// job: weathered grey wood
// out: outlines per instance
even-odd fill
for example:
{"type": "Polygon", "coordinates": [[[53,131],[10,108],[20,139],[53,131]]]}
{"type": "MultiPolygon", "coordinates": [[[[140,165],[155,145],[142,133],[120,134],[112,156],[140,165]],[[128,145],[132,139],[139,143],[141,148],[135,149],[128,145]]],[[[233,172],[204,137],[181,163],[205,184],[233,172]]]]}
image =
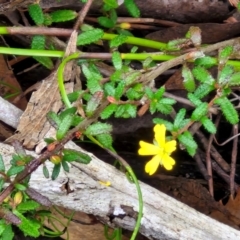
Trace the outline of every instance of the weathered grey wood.
{"type": "MultiPolygon", "coordinates": [[[[54,204],[63,206],[67,208],[85,212],[99,217],[103,222],[107,223],[111,226],[120,226],[128,229],[132,229],[135,223],[135,219],[127,214],[124,206],[128,206],[130,210],[130,215],[138,211],[138,204],[135,186],[128,181],[124,174],[120,172],[110,165],[103,162],[90,153],[87,153],[93,158],[89,165],[78,164],[74,163],[71,167],[70,173],[61,172],[60,176],[56,181],[52,181],[43,177],[41,166],[33,175],[30,182],[30,186],[49,198],[54,204]],[[74,192],[67,194],[63,187],[67,182],[74,192]],[[99,181],[111,181],[111,186],[107,187],[100,184],[99,181]],[[111,223],[109,215],[115,216],[111,223]],[[121,216],[126,215],[124,218],[119,217],[119,213],[121,216]]],[[[231,240],[240,239],[240,232],[228,226],[218,222],[202,214],[180,202],[141,182],[144,201],[144,212],[142,220],[141,233],[152,239],[192,239],[196,240],[198,239],[219,240],[217,239],[231,240]]],[[[0,154],[2,154],[6,163],[10,163],[11,155],[14,151],[12,147],[6,144],[0,143],[0,154]]],[[[83,151],[72,142],[69,142],[67,147],[83,151]]],[[[48,167],[52,169],[52,164],[48,162],[48,167]]],[[[27,153],[35,155],[32,151],[27,153]]]]}

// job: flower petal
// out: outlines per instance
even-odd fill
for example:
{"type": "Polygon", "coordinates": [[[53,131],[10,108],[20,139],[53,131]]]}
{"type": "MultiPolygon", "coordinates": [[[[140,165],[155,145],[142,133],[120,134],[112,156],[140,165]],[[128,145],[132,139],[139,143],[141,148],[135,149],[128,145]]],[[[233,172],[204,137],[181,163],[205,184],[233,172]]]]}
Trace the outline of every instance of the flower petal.
{"type": "Polygon", "coordinates": [[[157,155],[153,157],[145,166],[145,172],[149,174],[150,175],[154,174],[156,171],[161,161],[161,159],[159,155],[157,155]]]}
{"type": "Polygon", "coordinates": [[[164,154],[162,158],[163,166],[167,169],[165,170],[170,170],[174,167],[172,166],[175,165],[175,160],[167,154],[164,154]]]}
{"type": "Polygon", "coordinates": [[[174,151],[176,150],[176,146],[177,142],[174,140],[172,140],[170,141],[166,143],[165,142],[165,147],[164,151],[168,153],[169,154],[170,154],[174,151]]]}
{"type": "Polygon", "coordinates": [[[154,130],[155,134],[155,138],[159,146],[160,147],[164,148],[165,142],[165,140],[166,128],[164,124],[157,124],[156,126],[155,124],[154,130]]]}
{"type": "Polygon", "coordinates": [[[141,148],[138,150],[138,154],[141,155],[154,155],[158,154],[159,150],[160,150],[159,147],[149,143],[142,141],[139,142],[141,148]]]}

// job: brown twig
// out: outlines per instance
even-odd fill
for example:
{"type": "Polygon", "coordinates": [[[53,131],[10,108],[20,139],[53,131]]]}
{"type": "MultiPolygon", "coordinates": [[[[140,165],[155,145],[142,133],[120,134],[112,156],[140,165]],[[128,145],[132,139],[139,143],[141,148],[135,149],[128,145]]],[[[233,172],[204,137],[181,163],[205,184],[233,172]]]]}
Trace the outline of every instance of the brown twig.
{"type": "Polygon", "coordinates": [[[93,0],[88,0],[86,4],[85,4],[81,10],[82,11],[79,11],[77,20],[75,24],[73,29],[76,31],[78,30],[80,25],[82,25],[83,22],[93,2],[93,0]]]}
{"type": "Polygon", "coordinates": [[[77,131],[84,131],[92,122],[96,121],[96,120],[103,109],[108,105],[108,101],[104,101],[100,106],[95,112],[92,117],[89,118],[84,120],[77,126],[68,132],[64,138],[56,144],[56,145],[53,151],[49,151],[47,150],[37,158],[36,158],[29,163],[22,172],[17,175],[12,183],[1,192],[0,197],[0,205],[4,200],[14,189],[15,184],[21,182],[28,176],[33,172],[42,164],[54,154],[62,150],[67,142],[74,138],[76,130],[77,131]]]}
{"type": "MultiPolygon", "coordinates": [[[[230,179],[230,190],[232,197],[234,197],[235,189],[235,183],[234,179],[235,181],[236,164],[237,155],[238,143],[238,138],[236,138],[233,140],[233,144],[232,155],[231,162],[230,179]]],[[[238,134],[238,124],[234,124],[236,125],[233,125],[233,134],[236,135],[238,134]]]]}
{"type": "Polygon", "coordinates": [[[207,148],[206,153],[206,164],[208,175],[211,177],[208,180],[208,182],[209,192],[212,197],[214,197],[213,181],[212,166],[210,154],[211,150],[211,147],[214,135],[212,134],[211,134],[209,139],[207,148]]]}

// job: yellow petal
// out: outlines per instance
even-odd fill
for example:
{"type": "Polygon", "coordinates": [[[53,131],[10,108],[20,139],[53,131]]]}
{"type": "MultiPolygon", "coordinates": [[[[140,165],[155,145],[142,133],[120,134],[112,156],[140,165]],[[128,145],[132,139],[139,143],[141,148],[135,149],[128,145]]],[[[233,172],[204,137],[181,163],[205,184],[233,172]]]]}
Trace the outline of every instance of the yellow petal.
{"type": "Polygon", "coordinates": [[[159,150],[160,150],[159,147],[156,146],[152,144],[142,141],[139,142],[141,148],[138,150],[138,154],[141,155],[154,155],[158,154],[159,150]]]}
{"type": "Polygon", "coordinates": [[[172,166],[175,165],[175,160],[167,154],[164,154],[162,158],[163,166],[167,169],[165,170],[170,170],[174,167],[172,166]]]}
{"type": "Polygon", "coordinates": [[[176,141],[174,140],[172,140],[170,141],[166,143],[165,142],[165,146],[164,151],[168,153],[169,154],[170,154],[174,151],[176,150],[176,141]]]}
{"type": "Polygon", "coordinates": [[[155,134],[155,138],[159,146],[159,147],[163,147],[164,149],[165,141],[166,128],[164,124],[157,124],[156,126],[155,124],[154,130],[155,134]]]}
{"type": "Polygon", "coordinates": [[[149,174],[150,175],[154,174],[156,171],[161,161],[161,157],[160,159],[159,155],[157,155],[153,157],[145,166],[145,172],[149,174]]]}

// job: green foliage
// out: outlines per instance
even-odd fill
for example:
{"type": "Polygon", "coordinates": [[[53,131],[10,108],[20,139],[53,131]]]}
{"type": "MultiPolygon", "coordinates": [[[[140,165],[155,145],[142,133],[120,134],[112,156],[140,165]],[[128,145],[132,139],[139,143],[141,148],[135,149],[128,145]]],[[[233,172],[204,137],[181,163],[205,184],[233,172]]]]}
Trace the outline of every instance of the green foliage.
{"type": "Polygon", "coordinates": [[[122,67],[122,62],[121,55],[118,51],[114,51],[116,52],[113,52],[112,57],[112,61],[115,68],[115,69],[120,70],[122,67]]]}
{"type": "Polygon", "coordinates": [[[134,1],[135,0],[124,0],[124,4],[126,8],[132,17],[138,17],[140,16],[140,12],[137,6],[134,1]]]}
{"type": "Polygon", "coordinates": [[[14,165],[10,167],[6,174],[6,175],[10,177],[11,176],[15,175],[23,171],[25,167],[23,166],[14,166],[14,165]]]}
{"type": "Polygon", "coordinates": [[[101,116],[102,119],[108,119],[116,110],[118,106],[115,104],[111,104],[109,105],[102,111],[100,116],[101,116]]]}
{"type": "Polygon", "coordinates": [[[111,135],[109,134],[100,134],[96,136],[96,138],[100,143],[101,145],[102,143],[103,147],[108,148],[106,149],[110,149],[112,148],[112,144],[113,140],[111,135]]]}
{"type": "Polygon", "coordinates": [[[72,124],[73,115],[68,115],[64,116],[59,126],[58,127],[56,135],[57,140],[59,140],[63,139],[67,132],[70,128],[72,124]]]}
{"type": "Polygon", "coordinates": [[[115,115],[113,115],[117,118],[131,118],[129,117],[133,118],[137,116],[136,115],[137,109],[135,105],[128,104],[124,104],[122,105],[118,105],[116,112],[115,110],[115,115]]]}
{"type": "Polygon", "coordinates": [[[203,125],[204,127],[209,133],[214,134],[217,132],[216,126],[214,124],[207,116],[203,116],[200,120],[200,121],[203,125]]]}
{"type": "Polygon", "coordinates": [[[206,69],[213,67],[217,63],[216,59],[213,58],[209,56],[204,56],[204,57],[196,59],[194,63],[197,66],[201,66],[205,68],[206,69]]]}
{"type": "Polygon", "coordinates": [[[97,136],[95,135],[110,133],[112,130],[112,126],[110,124],[98,122],[96,123],[95,123],[89,126],[88,127],[85,132],[86,135],[97,136]]]}
{"type": "Polygon", "coordinates": [[[40,236],[40,227],[41,227],[40,223],[33,219],[30,219],[23,216],[20,212],[15,209],[14,211],[13,209],[13,213],[21,220],[21,224],[18,225],[19,229],[24,232],[25,235],[30,236],[35,238],[40,236]]]}
{"type": "Polygon", "coordinates": [[[240,84],[240,72],[236,72],[238,73],[234,73],[230,78],[228,84],[230,86],[239,86],[240,84]]]}
{"type": "Polygon", "coordinates": [[[190,101],[196,106],[197,106],[199,105],[203,102],[193,94],[192,93],[188,93],[188,95],[187,96],[190,101]]]}
{"type": "Polygon", "coordinates": [[[45,164],[43,166],[43,174],[45,178],[49,178],[50,176],[49,172],[45,164]]]}
{"type": "Polygon", "coordinates": [[[224,47],[220,52],[219,50],[219,64],[221,65],[225,65],[227,60],[228,60],[229,56],[232,54],[233,50],[233,46],[228,46],[224,47]]]}
{"type": "Polygon", "coordinates": [[[102,77],[100,73],[96,71],[96,67],[95,69],[93,65],[86,66],[88,65],[82,64],[82,69],[83,73],[87,79],[87,86],[90,92],[91,93],[93,94],[98,91],[102,91],[102,88],[100,84],[100,79],[101,81],[102,77]]]}
{"type": "Polygon", "coordinates": [[[212,85],[215,81],[211,74],[205,69],[203,67],[197,66],[193,68],[192,72],[195,78],[199,81],[203,83],[208,83],[206,84],[212,85]]]}
{"type": "Polygon", "coordinates": [[[58,164],[54,164],[53,171],[52,172],[51,179],[53,180],[57,179],[57,178],[59,175],[61,168],[61,164],[60,163],[58,164]]]}
{"type": "Polygon", "coordinates": [[[0,172],[5,172],[5,166],[1,153],[0,156],[0,172]]]}
{"type": "Polygon", "coordinates": [[[126,85],[130,85],[136,81],[139,77],[141,74],[139,71],[134,71],[130,73],[129,73],[125,80],[126,85]]]}
{"type": "Polygon", "coordinates": [[[121,81],[121,83],[120,81],[115,89],[115,93],[114,96],[116,100],[119,100],[122,96],[124,94],[125,86],[125,82],[121,81]]]}
{"type": "Polygon", "coordinates": [[[28,10],[31,17],[35,23],[35,24],[41,26],[39,25],[43,25],[44,21],[44,17],[43,12],[39,4],[32,4],[28,6],[28,10]]]}
{"type": "Polygon", "coordinates": [[[218,83],[223,86],[223,85],[228,84],[231,77],[234,72],[234,71],[233,67],[229,65],[225,65],[220,72],[218,79],[218,83]]]}
{"type": "Polygon", "coordinates": [[[36,210],[36,209],[40,207],[40,204],[37,202],[32,200],[28,200],[30,201],[22,202],[17,206],[17,210],[22,213],[28,211],[36,210]]]}
{"type": "Polygon", "coordinates": [[[4,224],[4,225],[0,223],[0,226],[3,226],[3,228],[0,228],[4,231],[1,233],[0,232],[1,240],[12,240],[14,236],[14,233],[12,229],[12,226],[8,224],[4,224]]]}
{"type": "Polygon", "coordinates": [[[87,116],[91,116],[97,108],[102,100],[103,96],[103,92],[101,91],[97,92],[95,92],[87,103],[86,110],[86,112],[87,116]]]}
{"type": "Polygon", "coordinates": [[[99,40],[103,37],[104,33],[102,29],[94,28],[96,29],[94,29],[87,31],[84,32],[80,34],[77,38],[77,44],[78,46],[93,43],[99,40]]]}
{"type": "Polygon", "coordinates": [[[173,124],[170,122],[166,120],[158,118],[154,118],[153,121],[153,123],[158,124],[164,124],[165,125],[167,130],[169,131],[173,131],[173,124]]]}
{"type": "Polygon", "coordinates": [[[117,0],[103,0],[103,2],[111,8],[117,8],[118,6],[117,0]]]}
{"type": "Polygon", "coordinates": [[[63,151],[62,151],[64,155],[63,156],[62,160],[67,162],[71,162],[75,161],[80,163],[87,164],[91,161],[91,157],[88,155],[82,152],[77,151],[72,149],[63,149],[63,151]]]}
{"type": "Polygon", "coordinates": [[[102,26],[106,28],[113,28],[115,26],[115,22],[111,19],[107,17],[101,16],[103,17],[98,17],[98,23],[102,26]]]}
{"type": "Polygon", "coordinates": [[[179,141],[186,149],[190,156],[194,156],[196,152],[198,146],[197,145],[197,144],[193,138],[193,137],[189,131],[185,131],[185,132],[177,137],[179,141]]]}
{"type": "Polygon", "coordinates": [[[186,109],[182,109],[184,108],[180,109],[175,118],[173,125],[174,129],[177,130],[181,127],[181,124],[185,117],[186,113],[186,109]]]}
{"type": "Polygon", "coordinates": [[[127,41],[127,36],[122,34],[121,34],[119,35],[118,35],[110,41],[110,46],[111,48],[116,47],[118,47],[124,43],[125,43],[126,39],[127,41]]]}
{"type": "Polygon", "coordinates": [[[239,121],[239,117],[237,112],[233,105],[229,100],[227,97],[220,97],[222,98],[217,98],[214,102],[214,103],[219,105],[227,121],[228,121],[232,124],[237,124],[239,121]]]}
{"type": "Polygon", "coordinates": [[[207,84],[209,83],[205,83],[203,84],[202,84],[195,90],[194,95],[197,99],[201,99],[206,96],[212,91],[216,88],[215,87],[211,85],[207,84]]]}
{"type": "Polygon", "coordinates": [[[193,75],[189,68],[188,69],[187,65],[184,65],[182,69],[182,76],[184,80],[183,79],[183,84],[186,89],[188,92],[192,92],[194,91],[196,87],[193,75]]]}
{"type": "Polygon", "coordinates": [[[57,10],[49,14],[51,18],[52,22],[63,22],[72,20],[76,18],[77,17],[77,13],[75,11],[69,10],[57,10]]]}
{"type": "Polygon", "coordinates": [[[129,100],[135,100],[139,99],[143,96],[144,92],[143,94],[143,88],[142,84],[138,83],[136,84],[127,90],[126,95],[127,96],[129,100]]]}
{"type": "Polygon", "coordinates": [[[167,47],[168,50],[180,50],[188,41],[189,43],[189,40],[185,38],[181,39],[176,39],[168,42],[167,47]]]}
{"type": "Polygon", "coordinates": [[[193,112],[191,116],[191,119],[195,121],[197,121],[205,115],[207,114],[208,110],[208,104],[205,102],[202,103],[198,106],[197,107],[193,112]]]}

